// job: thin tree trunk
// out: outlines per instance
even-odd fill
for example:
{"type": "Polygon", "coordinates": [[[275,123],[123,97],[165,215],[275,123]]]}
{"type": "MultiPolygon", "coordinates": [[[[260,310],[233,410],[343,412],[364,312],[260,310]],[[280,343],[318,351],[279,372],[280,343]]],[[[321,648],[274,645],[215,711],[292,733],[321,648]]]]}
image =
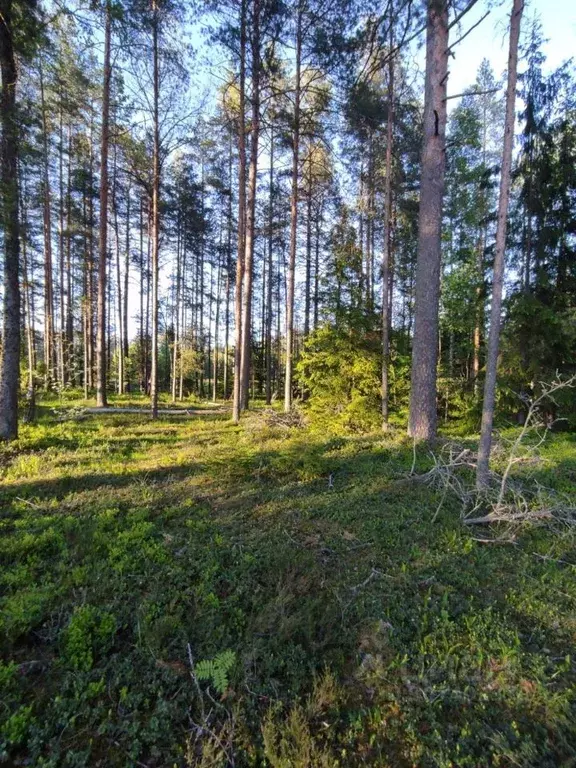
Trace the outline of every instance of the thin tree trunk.
{"type": "Polygon", "coordinates": [[[306,216],[306,254],[305,277],[305,304],[304,327],[304,336],[308,337],[310,330],[311,296],[311,273],[312,251],[312,192],[313,182],[312,159],[311,147],[309,151],[308,168],[308,174],[306,216]]]}
{"type": "Polygon", "coordinates": [[[314,274],[314,299],[313,322],[314,330],[318,328],[319,320],[320,288],[320,242],[321,228],[323,217],[323,201],[321,198],[317,206],[315,234],[315,251],[314,274]]]}
{"type": "Polygon", "coordinates": [[[242,317],[241,384],[240,400],[242,408],[247,408],[249,401],[250,368],[251,356],[251,326],[253,282],[253,271],[255,228],[255,214],[257,187],[258,153],[260,122],[260,0],[253,0],[253,16],[251,25],[252,43],[251,61],[252,69],[252,92],[251,97],[252,107],[250,158],[248,180],[248,191],[246,209],[245,254],[242,317]]]}
{"type": "Polygon", "coordinates": [[[477,466],[477,485],[479,489],[484,488],[488,482],[494,412],[502,301],[502,294],[504,278],[508,207],[510,194],[512,155],[514,137],[518,50],[521,20],[525,0],[513,0],[510,31],[505,127],[500,186],[494,265],[490,328],[487,352],[482,421],[477,466]]]}
{"type": "Polygon", "coordinates": [[[64,215],[64,179],[63,156],[64,149],[63,128],[63,103],[62,84],[60,84],[59,105],[59,142],[58,146],[59,156],[59,205],[58,218],[59,222],[58,255],[59,320],[58,348],[59,368],[59,382],[62,387],[66,384],[65,321],[65,248],[64,244],[65,238],[64,215]]]}
{"type": "MultiPolygon", "coordinates": [[[[390,304],[389,300],[390,290],[390,263],[392,232],[392,158],[394,114],[394,59],[390,54],[388,64],[387,113],[387,135],[385,176],[384,225],[385,230],[384,235],[382,271],[382,361],[381,400],[382,430],[387,432],[389,425],[388,421],[389,413],[389,375],[390,353],[390,304]]],[[[390,11],[390,51],[394,49],[393,26],[392,22],[393,14],[393,9],[391,4],[390,11]]]]}
{"type": "Polygon", "coordinates": [[[73,335],[73,295],[71,250],[72,236],[72,191],[71,187],[72,163],[72,126],[70,121],[68,127],[68,152],[67,175],[66,204],[66,301],[65,328],[65,354],[66,374],[67,380],[73,382],[75,369],[74,360],[73,335]]]}
{"type": "Polygon", "coordinates": [[[117,187],[117,145],[114,143],[113,177],[112,188],[112,208],[116,256],[116,283],[117,287],[116,292],[117,315],[116,348],[118,367],[118,394],[124,394],[124,355],[123,332],[123,298],[121,272],[120,243],[120,238],[118,216],[117,187]]]}
{"type": "Polygon", "coordinates": [[[102,110],[101,145],[100,190],[99,256],[98,273],[97,326],[96,401],[98,407],[107,407],[107,364],[106,323],[107,275],[107,227],[108,205],[108,166],[109,132],[110,89],[111,79],[111,2],[107,0],[105,10],[104,59],[102,110]]]}
{"type": "Polygon", "coordinates": [[[89,182],[90,186],[88,198],[88,245],[87,304],[87,340],[88,348],[87,363],[88,389],[92,390],[94,386],[94,362],[95,358],[94,337],[94,237],[94,220],[93,189],[94,165],[93,138],[93,113],[91,108],[90,125],[89,173],[89,182]]]}
{"type": "Polygon", "coordinates": [[[21,220],[21,239],[23,288],[24,292],[24,326],[26,334],[28,369],[28,389],[27,396],[29,412],[25,418],[29,421],[33,420],[35,393],[35,381],[34,377],[35,367],[34,326],[32,291],[32,268],[28,261],[28,229],[25,188],[25,179],[20,174],[19,185],[21,220]]]}
{"type": "Polygon", "coordinates": [[[420,198],[418,255],[417,264],[409,427],[408,434],[416,439],[435,440],[437,423],[436,400],[436,373],[438,349],[438,320],[440,281],[442,206],[444,189],[446,112],[448,45],[448,0],[428,0],[424,129],[420,198]]]}
{"type": "Polygon", "coordinates": [[[225,328],[224,351],[223,382],[223,398],[227,401],[229,386],[228,382],[229,372],[229,342],[230,320],[230,301],[232,269],[232,208],[233,204],[232,187],[232,168],[233,164],[232,145],[232,132],[230,132],[229,149],[229,188],[228,221],[227,253],[226,270],[225,305],[225,328]]]}
{"type": "Polygon", "coordinates": [[[54,307],[52,263],[51,218],[51,198],[49,172],[49,161],[47,115],[45,100],[42,61],[40,56],[39,63],[40,87],[42,123],[42,147],[43,155],[42,159],[43,215],[44,261],[44,348],[45,382],[46,390],[50,389],[55,379],[54,319],[54,307]]]}
{"type": "Polygon", "coordinates": [[[126,190],[126,230],[124,272],[123,310],[122,314],[123,318],[123,324],[124,366],[126,371],[126,362],[128,357],[129,351],[128,322],[128,303],[129,285],[130,257],[131,239],[130,234],[131,190],[129,183],[126,190]]]}
{"type": "Polygon", "coordinates": [[[152,0],[153,20],[152,28],[153,50],[153,176],[152,199],[152,317],[152,337],[150,391],[151,403],[151,415],[153,419],[157,418],[158,412],[158,342],[159,298],[158,292],[159,272],[159,225],[160,149],[159,122],[159,63],[158,40],[158,5],[157,0],[152,0]]]}
{"type": "Polygon", "coordinates": [[[219,366],[218,353],[219,328],[220,316],[220,299],[221,277],[221,263],[219,260],[217,274],[216,297],[216,309],[214,329],[213,365],[213,376],[212,399],[215,403],[217,399],[219,366]]]}
{"type": "Polygon", "coordinates": [[[174,318],[174,336],[172,365],[171,398],[173,403],[176,401],[177,387],[178,358],[180,341],[180,314],[181,292],[181,239],[180,212],[178,212],[177,229],[176,262],[175,312],[173,316],[174,318]]]}
{"type": "Polygon", "coordinates": [[[271,127],[270,140],[269,190],[269,210],[268,233],[268,280],[267,285],[266,308],[265,351],[265,363],[266,367],[265,380],[265,397],[267,406],[271,403],[272,395],[272,331],[273,315],[272,298],[273,276],[273,255],[274,199],[274,134],[273,127],[271,127]]]}
{"type": "Polygon", "coordinates": [[[142,393],[146,393],[146,375],[145,338],[144,325],[145,321],[144,314],[144,301],[145,277],[144,244],[144,198],[142,194],[140,201],[139,226],[140,285],[139,294],[139,347],[140,380],[141,384],[140,388],[142,393]]]}
{"type": "Polygon", "coordinates": [[[287,279],[286,328],[286,353],[285,376],[284,407],[285,412],[290,412],[292,405],[293,354],[294,340],[294,306],[295,284],[295,267],[297,242],[298,208],[299,147],[300,139],[301,68],[302,52],[302,36],[303,10],[300,1],[297,10],[295,56],[296,60],[294,114],[292,170],[291,212],[289,263],[287,279]]]}
{"type": "Polygon", "coordinates": [[[238,245],[235,286],[235,339],[234,362],[234,375],[232,421],[238,423],[242,406],[241,393],[242,314],[242,291],[244,274],[246,195],[245,116],[245,87],[246,65],[247,24],[246,19],[247,7],[247,0],[241,0],[240,37],[239,113],[238,122],[238,150],[239,158],[238,181],[238,245]]]}

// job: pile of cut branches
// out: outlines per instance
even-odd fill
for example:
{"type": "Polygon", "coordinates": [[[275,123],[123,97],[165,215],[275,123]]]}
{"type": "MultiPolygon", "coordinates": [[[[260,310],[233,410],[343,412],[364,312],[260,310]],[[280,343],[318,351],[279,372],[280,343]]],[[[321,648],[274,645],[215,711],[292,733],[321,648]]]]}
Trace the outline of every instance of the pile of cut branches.
{"type": "Polygon", "coordinates": [[[493,446],[492,465],[499,468],[491,470],[488,488],[478,489],[475,482],[477,452],[462,443],[446,442],[438,452],[431,452],[433,467],[417,478],[441,491],[440,501],[434,515],[435,520],[449,497],[460,502],[462,522],[469,526],[498,524],[499,540],[513,540],[517,527],[528,523],[572,525],[576,524],[576,500],[542,485],[526,471],[519,473],[514,469],[521,467],[530,469],[542,465],[539,449],[554,429],[554,422],[545,418],[546,410],[543,406],[545,401],[552,401],[559,390],[576,386],[576,376],[566,380],[558,378],[552,382],[540,384],[540,395],[527,404],[526,421],[512,440],[500,435],[493,446]]]}

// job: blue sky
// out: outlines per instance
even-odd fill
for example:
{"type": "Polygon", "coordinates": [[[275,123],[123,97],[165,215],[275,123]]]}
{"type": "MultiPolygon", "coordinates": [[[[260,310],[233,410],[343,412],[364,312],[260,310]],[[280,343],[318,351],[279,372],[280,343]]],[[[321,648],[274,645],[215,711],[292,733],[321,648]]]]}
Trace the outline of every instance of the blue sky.
{"type": "MultiPolygon", "coordinates": [[[[483,58],[488,58],[497,76],[505,70],[507,63],[507,33],[511,3],[507,0],[491,10],[490,15],[455,48],[456,59],[451,59],[448,88],[450,93],[460,93],[474,82],[476,72],[483,58]]],[[[554,69],[575,53],[576,41],[576,0],[527,0],[522,23],[525,31],[530,21],[536,13],[541,20],[544,37],[549,39],[544,49],[547,57],[546,69],[554,69]]],[[[479,2],[462,21],[462,34],[484,15],[487,8],[487,2],[479,2]]],[[[453,29],[452,34],[454,39],[460,37],[453,29]]]]}

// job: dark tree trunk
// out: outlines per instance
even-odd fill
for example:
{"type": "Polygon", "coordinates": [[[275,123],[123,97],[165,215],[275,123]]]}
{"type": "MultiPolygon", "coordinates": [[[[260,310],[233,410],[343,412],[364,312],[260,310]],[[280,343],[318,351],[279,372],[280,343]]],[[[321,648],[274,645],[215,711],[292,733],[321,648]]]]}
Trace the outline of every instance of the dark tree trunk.
{"type": "Polygon", "coordinates": [[[249,395],[251,352],[251,326],[253,282],[253,271],[257,183],[258,155],[260,124],[260,0],[253,0],[253,15],[251,27],[252,37],[251,54],[252,78],[252,92],[251,96],[252,108],[250,155],[247,202],[246,209],[245,253],[242,319],[241,387],[240,401],[243,408],[248,408],[249,395]]]}
{"type": "Polygon", "coordinates": [[[159,62],[158,39],[158,7],[157,0],[153,0],[152,8],[153,12],[152,36],[153,40],[153,141],[152,200],[152,337],[150,390],[151,404],[151,414],[153,419],[157,418],[158,412],[158,342],[159,320],[159,297],[158,293],[159,271],[159,222],[160,152],[159,115],[159,62]]]}
{"type": "Polygon", "coordinates": [[[446,96],[448,72],[448,0],[428,0],[424,128],[420,197],[418,254],[416,277],[414,330],[409,423],[408,434],[416,439],[435,440],[437,423],[436,402],[436,373],[438,350],[438,323],[441,257],[441,233],[445,167],[446,96]]]}
{"type": "Polygon", "coordinates": [[[97,407],[107,407],[107,350],[106,337],[107,269],[107,259],[108,187],[109,116],[110,101],[111,67],[111,13],[110,0],[107,0],[105,10],[104,51],[103,93],[102,98],[101,151],[100,186],[100,207],[97,318],[96,393],[97,407]]]}
{"type": "Polygon", "coordinates": [[[295,64],[296,68],[295,79],[294,114],[292,157],[291,223],[290,228],[290,244],[287,283],[286,322],[286,354],[285,377],[284,406],[285,412],[290,412],[292,405],[292,394],[294,331],[295,266],[296,262],[298,216],[298,188],[299,166],[300,124],[302,42],[303,9],[300,2],[297,9],[295,52],[295,64]]]}
{"type": "Polygon", "coordinates": [[[238,122],[238,150],[239,158],[238,181],[238,244],[235,289],[235,336],[232,422],[238,423],[242,406],[241,393],[242,310],[242,291],[244,276],[246,193],[245,108],[246,45],[247,41],[246,20],[247,0],[241,0],[240,37],[239,113],[238,122]]]}
{"type": "Polygon", "coordinates": [[[304,325],[304,336],[308,337],[310,330],[311,298],[311,277],[312,255],[312,201],[313,181],[312,158],[311,147],[310,149],[308,168],[308,176],[306,208],[306,254],[305,277],[305,302],[304,325]]]}
{"type": "Polygon", "coordinates": [[[0,61],[2,88],[0,102],[1,148],[0,169],[2,224],[4,236],[4,279],[2,353],[0,368],[0,440],[10,440],[18,437],[18,412],[20,336],[19,237],[19,199],[17,170],[18,164],[18,130],[16,108],[16,93],[17,73],[12,34],[12,0],[0,0],[0,11],[2,18],[0,25],[0,61]]]}
{"type": "MultiPolygon", "coordinates": [[[[388,431],[389,402],[390,331],[391,322],[390,311],[390,263],[392,235],[392,158],[394,114],[394,59],[390,55],[388,65],[387,110],[387,135],[385,181],[384,222],[384,237],[382,271],[382,360],[381,403],[382,427],[383,431],[388,431]]],[[[394,49],[393,26],[392,22],[393,14],[393,9],[391,4],[390,11],[390,50],[394,49]]]]}
{"type": "Polygon", "coordinates": [[[124,363],[125,369],[129,351],[128,324],[128,301],[129,283],[130,261],[130,250],[131,246],[130,229],[131,195],[130,185],[128,185],[126,192],[126,231],[124,268],[123,311],[123,343],[124,363]]]}
{"type": "Polygon", "coordinates": [[[48,134],[42,62],[40,57],[39,65],[42,126],[42,147],[43,153],[42,164],[43,227],[44,249],[44,348],[45,382],[46,389],[50,389],[55,380],[54,316],[53,276],[51,228],[51,198],[49,172],[48,134]]]}
{"type": "Polygon", "coordinates": [[[273,296],[272,290],[273,284],[273,261],[274,207],[274,135],[273,128],[271,128],[270,145],[269,188],[269,209],[268,232],[268,276],[266,300],[265,329],[265,364],[266,368],[265,379],[265,392],[266,404],[270,405],[272,397],[272,334],[273,312],[272,300],[273,296]]]}

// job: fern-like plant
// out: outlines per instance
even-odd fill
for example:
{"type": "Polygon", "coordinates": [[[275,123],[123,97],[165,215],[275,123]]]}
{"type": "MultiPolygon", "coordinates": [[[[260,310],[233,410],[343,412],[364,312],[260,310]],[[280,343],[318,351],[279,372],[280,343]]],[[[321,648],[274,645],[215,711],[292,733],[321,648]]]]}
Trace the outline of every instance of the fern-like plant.
{"type": "Polygon", "coordinates": [[[236,653],[229,649],[220,653],[211,660],[202,660],[195,665],[195,673],[198,680],[209,681],[219,694],[223,694],[228,687],[229,681],[229,674],[236,660],[236,653]]]}

